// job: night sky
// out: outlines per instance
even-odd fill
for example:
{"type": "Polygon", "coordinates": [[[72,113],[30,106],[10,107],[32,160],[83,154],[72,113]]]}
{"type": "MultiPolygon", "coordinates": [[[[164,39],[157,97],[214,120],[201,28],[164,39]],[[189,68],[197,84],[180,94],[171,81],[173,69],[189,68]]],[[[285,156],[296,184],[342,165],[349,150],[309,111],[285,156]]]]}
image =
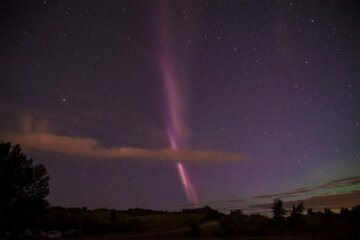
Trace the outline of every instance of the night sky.
{"type": "Polygon", "coordinates": [[[360,1],[94,1],[8,1],[0,0],[0,136],[2,140],[20,144],[29,157],[46,166],[51,178],[49,200],[51,204],[69,207],[110,208],[126,209],[135,207],[170,210],[206,205],[225,211],[239,207],[246,212],[265,212],[274,197],[281,197],[287,205],[299,200],[305,200],[305,206],[314,208],[352,206],[360,201],[360,1]]]}

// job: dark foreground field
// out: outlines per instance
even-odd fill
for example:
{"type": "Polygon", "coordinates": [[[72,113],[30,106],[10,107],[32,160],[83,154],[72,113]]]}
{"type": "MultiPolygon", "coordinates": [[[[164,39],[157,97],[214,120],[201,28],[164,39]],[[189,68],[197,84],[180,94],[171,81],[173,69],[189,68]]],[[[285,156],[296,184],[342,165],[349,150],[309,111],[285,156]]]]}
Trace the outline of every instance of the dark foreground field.
{"type": "Polygon", "coordinates": [[[187,209],[177,212],[156,211],[143,209],[131,209],[123,211],[105,209],[89,210],[85,208],[72,208],[52,207],[29,227],[35,231],[45,231],[56,230],[64,233],[70,229],[78,229],[82,231],[81,239],[95,240],[139,239],[219,239],[225,238],[230,239],[348,239],[360,239],[360,209],[358,206],[351,209],[342,209],[341,213],[335,213],[326,208],[324,212],[314,212],[310,211],[306,214],[301,213],[275,218],[268,217],[257,214],[248,216],[243,214],[240,210],[234,211],[226,215],[208,207],[193,209],[187,209]]]}
{"type": "Polygon", "coordinates": [[[52,207],[27,223],[27,232],[38,233],[48,233],[52,231],[57,232],[63,236],[45,236],[40,237],[33,234],[21,234],[2,237],[6,239],[26,239],[30,240],[53,239],[72,239],[77,238],[89,240],[146,239],[225,239],[310,239],[360,239],[360,206],[350,209],[342,209],[340,213],[335,213],[328,209],[323,211],[313,212],[310,208],[305,215],[302,208],[297,213],[295,210],[286,214],[272,218],[257,214],[245,215],[239,210],[232,211],[228,214],[221,213],[209,207],[194,209],[186,209],[176,212],[158,211],[142,209],[131,209],[123,211],[112,209],[103,209],[89,210],[85,208],[74,208],[52,207]],[[69,231],[76,231],[81,232],[80,236],[68,236],[69,231]]]}

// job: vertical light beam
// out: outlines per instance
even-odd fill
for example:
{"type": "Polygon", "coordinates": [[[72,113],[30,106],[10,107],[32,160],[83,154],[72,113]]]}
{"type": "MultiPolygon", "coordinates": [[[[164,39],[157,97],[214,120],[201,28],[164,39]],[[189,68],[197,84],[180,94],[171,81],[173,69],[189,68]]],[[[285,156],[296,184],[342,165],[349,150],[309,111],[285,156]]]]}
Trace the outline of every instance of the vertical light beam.
{"type": "MultiPolygon", "coordinates": [[[[182,116],[183,112],[183,107],[180,100],[180,91],[177,86],[177,82],[175,76],[176,75],[174,69],[172,65],[172,58],[166,54],[162,56],[161,66],[164,86],[165,90],[166,107],[166,111],[165,121],[167,134],[170,145],[173,150],[178,150],[180,146],[183,146],[185,128],[184,127],[182,116]]],[[[199,203],[195,190],[185,169],[184,165],[180,162],[176,163],[177,170],[187,198],[190,203],[195,204],[199,203]]]]}
{"type": "MultiPolygon", "coordinates": [[[[169,1],[160,1],[159,9],[159,28],[160,42],[160,65],[164,89],[165,107],[164,122],[165,122],[168,140],[172,149],[177,150],[184,146],[186,128],[185,130],[183,117],[184,111],[183,102],[181,98],[182,96],[177,77],[175,65],[174,43],[171,33],[172,28],[170,25],[169,1]]],[[[198,204],[198,200],[195,189],[192,184],[184,166],[180,161],[176,165],[178,174],[189,202],[193,204],[198,204]]]]}
{"type": "Polygon", "coordinates": [[[183,164],[179,162],[178,161],[177,166],[178,173],[182,182],[187,198],[190,202],[194,204],[198,204],[199,202],[197,196],[189,178],[187,175],[183,165],[181,165],[183,164]]]}

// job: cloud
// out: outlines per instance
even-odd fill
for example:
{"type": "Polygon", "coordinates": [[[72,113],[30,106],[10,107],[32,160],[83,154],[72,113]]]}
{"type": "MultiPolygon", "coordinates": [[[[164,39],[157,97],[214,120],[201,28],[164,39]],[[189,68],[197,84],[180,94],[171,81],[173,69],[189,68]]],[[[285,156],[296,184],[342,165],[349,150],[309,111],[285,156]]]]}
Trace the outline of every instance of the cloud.
{"type": "MultiPolygon", "coordinates": [[[[348,193],[328,195],[318,196],[312,197],[302,200],[307,208],[321,209],[326,207],[336,209],[338,209],[342,207],[351,207],[359,204],[360,195],[360,191],[353,191],[355,192],[348,193]]],[[[251,205],[250,207],[257,209],[270,209],[272,203],[265,203],[263,204],[259,204],[251,205]]],[[[301,200],[295,200],[293,201],[285,201],[283,202],[284,206],[284,208],[289,208],[294,205],[298,204],[301,200]]]]}
{"type": "Polygon", "coordinates": [[[95,158],[118,159],[150,159],[172,161],[183,161],[193,163],[214,163],[233,162],[245,160],[247,156],[236,153],[228,153],[210,150],[183,150],[161,149],[151,150],[153,149],[147,149],[128,147],[108,148],[100,146],[97,140],[90,138],[82,138],[78,137],[62,136],[49,133],[30,133],[28,134],[18,134],[8,135],[7,138],[14,143],[19,143],[23,148],[44,151],[50,151],[75,156],[95,158]]]}
{"type": "Polygon", "coordinates": [[[276,194],[258,195],[253,197],[253,199],[259,199],[274,198],[281,197],[285,198],[297,196],[295,195],[302,193],[306,193],[311,192],[315,190],[314,188],[299,188],[293,191],[281,193],[276,194]]]}
{"type": "Polygon", "coordinates": [[[200,208],[205,206],[203,204],[199,204],[193,203],[195,204],[189,203],[185,204],[182,204],[178,205],[178,207],[183,208],[200,208]]]}
{"type": "Polygon", "coordinates": [[[21,133],[15,133],[7,134],[4,139],[20,145],[25,149],[55,152],[68,155],[100,159],[130,159],[149,160],[178,161],[201,164],[202,163],[220,163],[241,161],[247,159],[246,155],[237,153],[231,153],[209,150],[173,150],[168,148],[162,149],[148,149],[129,147],[114,147],[110,148],[101,146],[97,139],[59,135],[49,132],[49,124],[45,121],[36,121],[30,117],[26,117],[22,118],[21,127],[22,125],[21,133]]]}
{"type": "Polygon", "coordinates": [[[324,184],[318,187],[327,189],[332,188],[344,187],[349,185],[360,184],[360,176],[354,176],[356,177],[351,177],[340,179],[334,180],[324,184]]]}
{"type": "MultiPolygon", "coordinates": [[[[284,201],[284,207],[289,208],[293,205],[297,204],[299,201],[303,201],[305,206],[309,208],[320,209],[326,207],[333,208],[337,209],[341,207],[351,207],[360,203],[359,198],[360,200],[360,176],[355,176],[333,180],[325,183],[321,185],[311,187],[303,188],[299,188],[292,191],[282,193],[263,195],[259,195],[252,198],[254,200],[262,200],[276,198],[291,198],[292,200],[284,201]]],[[[256,209],[266,210],[270,209],[272,202],[268,202],[270,200],[266,200],[267,202],[250,205],[249,207],[256,209]]]]}
{"type": "Polygon", "coordinates": [[[310,187],[305,187],[296,189],[292,191],[280,193],[263,195],[258,195],[253,197],[253,199],[257,199],[278,198],[290,198],[297,197],[302,194],[307,193],[321,192],[322,191],[338,189],[349,187],[350,187],[350,191],[353,190],[351,187],[356,187],[357,184],[360,184],[360,176],[355,176],[353,177],[349,177],[330,181],[321,185],[310,187]]]}
{"type": "Polygon", "coordinates": [[[289,209],[293,205],[297,204],[302,200],[307,208],[312,208],[316,210],[320,210],[326,207],[337,209],[341,207],[352,207],[360,203],[360,176],[354,176],[338,179],[337,179],[313,186],[298,188],[294,190],[280,193],[257,195],[247,199],[234,199],[212,202],[219,206],[216,208],[226,211],[239,208],[248,214],[257,213],[270,213],[271,211],[270,207],[274,198],[279,198],[283,199],[284,207],[289,209]]]}
{"type": "Polygon", "coordinates": [[[214,203],[240,203],[248,201],[245,199],[231,199],[229,200],[215,201],[212,202],[214,203]]]}

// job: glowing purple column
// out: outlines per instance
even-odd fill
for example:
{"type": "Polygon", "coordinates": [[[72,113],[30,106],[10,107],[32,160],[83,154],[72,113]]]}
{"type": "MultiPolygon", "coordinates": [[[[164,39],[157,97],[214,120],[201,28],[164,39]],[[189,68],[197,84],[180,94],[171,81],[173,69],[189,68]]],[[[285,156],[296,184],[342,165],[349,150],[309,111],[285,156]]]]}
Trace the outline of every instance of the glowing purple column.
{"type": "MultiPolygon", "coordinates": [[[[166,114],[165,121],[167,134],[170,145],[173,150],[179,150],[179,145],[182,146],[183,145],[185,129],[184,128],[182,116],[183,112],[183,107],[180,100],[180,93],[175,76],[175,74],[171,59],[168,55],[163,55],[161,67],[162,71],[163,81],[165,88],[166,110],[166,114]]],[[[198,199],[194,188],[183,164],[179,162],[176,165],[179,176],[188,200],[190,202],[194,204],[198,204],[198,199]]]]}
{"type": "MultiPolygon", "coordinates": [[[[159,57],[160,59],[160,65],[164,90],[165,106],[164,123],[165,121],[167,135],[170,145],[173,150],[178,150],[184,147],[185,138],[184,134],[186,130],[184,126],[184,102],[182,99],[181,89],[178,84],[179,84],[178,74],[176,74],[175,61],[173,41],[172,40],[169,13],[169,1],[160,1],[161,5],[159,5],[159,32],[161,45],[159,57]]],[[[178,174],[189,202],[194,204],[198,204],[198,200],[195,189],[192,184],[184,166],[181,162],[177,162],[176,165],[178,174]]]]}

